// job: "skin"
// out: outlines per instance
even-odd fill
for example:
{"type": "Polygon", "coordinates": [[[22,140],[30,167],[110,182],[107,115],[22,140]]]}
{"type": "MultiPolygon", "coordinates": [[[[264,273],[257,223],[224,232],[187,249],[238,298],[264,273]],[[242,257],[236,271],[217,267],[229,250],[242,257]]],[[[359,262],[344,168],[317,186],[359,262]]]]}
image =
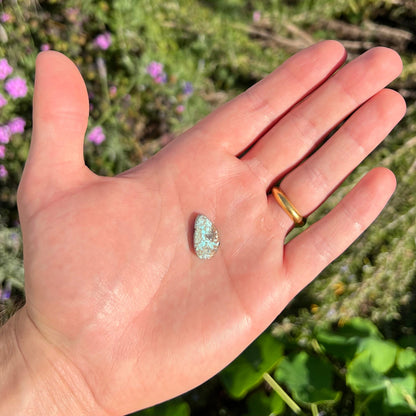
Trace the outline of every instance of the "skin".
{"type": "Polygon", "coordinates": [[[84,164],[83,145],[88,116],[88,100],[85,85],[76,67],[58,52],[42,52],[37,60],[31,149],[17,195],[23,234],[27,303],[1,330],[0,355],[6,382],[0,382],[1,398],[10,397],[0,404],[0,414],[74,414],[121,415],[167,400],[202,383],[229,363],[274,320],[290,300],[362,233],[378,215],[395,189],[395,176],[388,170],[380,167],[369,172],[335,209],[285,245],[284,240],[293,223],[268,192],[273,184],[284,177],[280,186],[303,216],[310,214],[392,129],[405,114],[405,104],[400,94],[383,88],[401,73],[401,60],[393,50],[374,48],[344,67],[345,49],[335,41],[324,41],[298,53],[249,90],[212,113],[149,160],[113,178],[96,176],[84,164]],[[209,217],[217,227],[222,245],[212,260],[199,260],[192,249],[192,222],[199,212],[209,217]],[[344,125],[313,156],[307,157],[326,134],[352,113],[344,125]],[[15,388],[10,390],[10,380],[14,380],[15,388]]]}

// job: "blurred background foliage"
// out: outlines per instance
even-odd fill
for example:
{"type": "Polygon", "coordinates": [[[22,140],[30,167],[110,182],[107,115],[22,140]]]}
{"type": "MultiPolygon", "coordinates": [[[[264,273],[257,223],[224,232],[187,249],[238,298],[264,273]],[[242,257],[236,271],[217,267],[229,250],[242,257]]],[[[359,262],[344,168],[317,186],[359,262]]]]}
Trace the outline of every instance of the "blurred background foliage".
{"type": "Polygon", "coordinates": [[[312,222],[330,210],[366,171],[380,165],[392,169],[398,178],[397,191],[384,212],[364,235],[295,299],[266,332],[221,374],[184,396],[136,414],[141,415],[175,416],[200,415],[212,416],[300,414],[327,415],[382,415],[415,414],[416,280],[415,276],[416,214],[416,114],[414,101],[416,93],[416,2],[412,0],[105,0],[32,1],[3,0],[0,5],[0,322],[4,322],[24,301],[24,278],[21,241],[15,195],[28,150],[31,130],[31,104],[36,56],[41,50],[56,49],[74,60],[86,81],[90,99],[90,121],[85,143],[85,156],[88,167],[100,175],[114,175],[144,161],[209,112],[259,80],[292,54],[322,39],[338,39],[345,45],[350,60],[370,47],[381,45],[394,48],[402,57],[405,66],[401,77],[392,84],[407,100],[408,114],[402,122],[311,218],[312,222]],[[7,81],[17,78],[27,87],[13,93],[7,81]]]}

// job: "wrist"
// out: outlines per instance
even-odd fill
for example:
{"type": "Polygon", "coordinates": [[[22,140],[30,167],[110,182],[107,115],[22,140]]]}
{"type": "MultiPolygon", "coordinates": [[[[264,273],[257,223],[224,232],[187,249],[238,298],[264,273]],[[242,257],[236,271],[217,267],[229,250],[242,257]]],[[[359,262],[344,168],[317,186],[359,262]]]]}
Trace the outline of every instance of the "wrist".
{"type": "Polygon", "coordinates": [[[12,415],[19,416],[66,415],[90,415],[109,416],[97,404],[88,387],[87,383],[66,357],[44,339],[27,315],[24,307],[12,317],[0,330],[0,372],[2,376],[0,380],[0,416],[12,415]]]}

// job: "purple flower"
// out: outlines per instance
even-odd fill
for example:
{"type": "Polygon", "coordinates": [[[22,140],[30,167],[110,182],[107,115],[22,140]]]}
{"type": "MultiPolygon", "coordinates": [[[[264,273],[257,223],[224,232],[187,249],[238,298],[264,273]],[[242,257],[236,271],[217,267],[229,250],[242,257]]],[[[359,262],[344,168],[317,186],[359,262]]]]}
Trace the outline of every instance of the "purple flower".
{"type": "Polygon", "coordinates": [[[8,94],[14,99],[21,97],[24,97],[27,93],[27,87],[26,82],[23,78],[17,77],[9,79],[5,84],[4,87],[8,94]]]}
{"type": "Polygon", "coordinates": [[[99,35],[95,38],[94,43],[97,47],[103,50],[107,50],[110,46],[112,42],[111,38],[111,34],[109,32],[105,32],[105,33],[99,35]]]}
{"type": "Polygon", "coordinates": [[[4,165],[0,165],[0,178],[3,178],[7,176],[8,174],[8,172],[4,165]]]}
{"type": "Polygon", "coordinates": [[[2,23],[8,22],[11,18],[10,14],[6,13],[2,13],[0,19],[2,23]]]}
{"type": "Polygon", "coordinates": [[[50,45],[48,44],[42,44],[40,49],[42,50],[40,51],[47,51],[51,49],[50,45]]]}
{"type": "Polygon", "coordinates": [[[166,83],[167,79],[167,77],[166,73],[163,72],[163,73],[154,78],[154,81],[159,84],[163,84],[166,83]]]}
{"type": "Polygon", "coordinates": [[[89,134],[87,139],[97,145],[99,145],[106,139],[105,135],[101,126],[96,126],[98,127],[93,128],[89,134]]]}
{"type": "Polygon", "coordinates": [[[152,61],[147,67],[146,72],[152,77],[155,82],[159,84],[166,83],[167,79],[167,75],[166,74],[163,70],[163,64],[155,61],[152,61]]]}
{"type": "Polygon", "coordinates": [[[163,73],[163,64],[155,61],[152,61],[147,67],[147,73],[154,79],[162,75],[163,73]]]}
{"type": "Polygon", "coordinates": [[[10,66],[7,60],[7,59],[4,58],[0,60],[0,79],[2,80],[4,79],[13,72],[13,68],[10,66]]]}
{"type": "Polygon", "coordinates": [[[253,22],[259,22],[261,19],[261,12],[259,11],[254,11],[253,14],[253,22]]]}
{"type": "Polygon", "coordinates": [[[7,281],[3,290],[0,290],[0,300],[6,300],[10,299],[11,295],[12,286],[10,282],[11,281],[7,281]]]}
{"type": "Polygon", "coordinates": [[[117,87],[115,86],[110,86],[109,89],[109,94],[111,98],[115,97],[117,93],[117,87]]]}
{"type": "Polygon", "coordinates": [[[0,95],[0,108],[6,105],[8,101],[4,97],[1,93],[0,95]]]}
{"type": "Polygon", "coordinates": [[[6,147],[4,145],[0,145],[0,159],[4,159],[6,151],[6,147]]]}
{"type": "Polygon", "coordinates": [[[17,117],[13,119],[7,124],[10,129],[11,134],[23,133],[26,123],[24,119],[20,117],[17,117]]]}
{"type": "Polygon", "coordinates": [[[183,86],[183,93],[186,95],[192,95],[193,91],[194,91],[193,86],[191,82],[185,82],[183,86]]]}
{"type": "Polygon", "coordinates": [[[0,143],[3,144],[7,144],[9,141],[11,134],[11,132],[9,126],[5,125],[4,126],[0,126],[0,143]]]}

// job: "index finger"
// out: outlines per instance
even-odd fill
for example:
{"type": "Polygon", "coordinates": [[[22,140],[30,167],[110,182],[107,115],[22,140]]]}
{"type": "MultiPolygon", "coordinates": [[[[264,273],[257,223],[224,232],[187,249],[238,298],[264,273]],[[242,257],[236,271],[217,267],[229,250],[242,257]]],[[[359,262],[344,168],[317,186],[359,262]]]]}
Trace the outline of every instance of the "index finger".
{"type": "Polygon", "coordinates": [[[292,107],[320,85],[338,69],[344,62],[346,58],[346,52],[343,46],[337,41],[328,40],[316,44],[295,54],[270,74],[243,93],[234,99],[222,106],[198,123],[191,131],[197,131],[199,139],[206,141],[208,146],[222,147],[229,153],[236,155],[243,152],[269,129],[292,107]]]}

